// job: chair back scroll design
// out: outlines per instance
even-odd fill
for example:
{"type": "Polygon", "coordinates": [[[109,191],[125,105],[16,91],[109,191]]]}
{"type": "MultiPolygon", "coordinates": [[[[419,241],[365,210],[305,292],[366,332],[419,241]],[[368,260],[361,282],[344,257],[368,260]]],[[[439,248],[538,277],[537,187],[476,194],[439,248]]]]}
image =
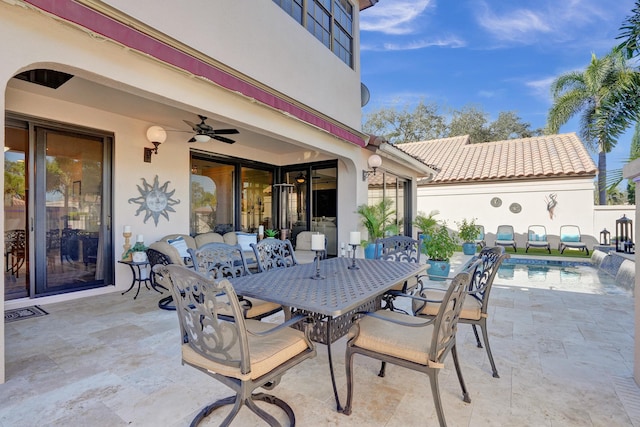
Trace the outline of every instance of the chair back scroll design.
{"type": "Polygon", "coordinates": [[[238,277],[250,274],[241,245],[230,245],[223,243],[214,242],[208,243],[197,249],[188,248],[194,264],[194,270],[212,279],[219,279],[231,277],[238,277]]]}
{"type": "Polygon", "coordinates": [[[295,416],[291,407],[284,401],[272,395],[253,392],[259,387],[270,390],[278,384],[282,375],[288,370],[302,361],[315,356],[316,350],[309,337],[310,324],[305,325],[304,332],[290,327],[295,324],[309,319],[304,316],[297,316],[279,325],[244,318],[243,309],[232,285],[228,279],[212,280],[193,270],[181,265],[171,264],[153,267],[162,284],[170,288],[175,302],[179,323],[183,364],[193,367],[219,381],[234,391],[236,395],[220,399],[204,407],[190,424],[194,427],[215,410],[226,405],[234,405],[220,425],[229,426],[244,405],[272,426],[280,425],[274,416],[256,405],[255,400],[277,405],[287,414],[291,425],[295,425],[295,416]]]}
{"type": "MultiPolygon", "coordinates": [[[[235,278],[251,274],[248,268],[241,245],[231,245],[224,243],[213,242],[215,243],[208,243],[197,249],[190,248],[188,251],[193,261],[194,270],[198,273],[212,280],[218,280],[226,278],[235,278]]],[[[250,298],[242,296],[238,296],[245,318],[261,319],[277,312],[281,310],[281,306],[277,304],[254,298],[250,298]]],[[[219,316],[227,316],[227,318],[234,318],[230,314],[228,309],[223,311],[222,307],[219,311],[219,316]]]]}
{"type": "Polygon", "coordinates": [[[376,239],[376,246],[375,259],[414,263],[420,263],[420,256],[421,240],[416,240],[406,236],[391,236],[393,237],[381,238],[376,239]]]}
{"type": "MultiPolygon", "coordinates": [[[[353,393],[353,359],[355,354],[360,354],[420,372],[429,375],[434,404],[440,425],[446,426],[439,388],[438,375],[444,364],[447,355],[451,352],[465,403],[471,401],[460,369],[456,347],[456,338],[457,326],[471,279],[471,273],[466,271],[457,274],[452,280],[442,298],[437,315],[431,319],[385,310],[379,310],[373,313],[363,313],[355,322],[349,334],[350,338],[347,343],[345,365],[347,377],[347,400],[344,413],[349,415],[352,409],[353,393]]],[[[415,295],[410,298],[421,299],[415,295]]]]}
{"type": "Polygon", "coordinates": [[[182,343],[187,344],[196,352],[206,358],[227,366],[240,369],[241,373],[246,375],[250,370],[249,351],[247,337],[243,332],[246,328],[245,321],[239,302],[232,285],[228,280],[214,281],[207,280],[200,275],[185,271],[175,274],[174,270],[179,267],[172,265],[166,267],[170,274],[171,287],[178,314],[182,343]],[[223,320],[219,313],[227,313],[230,304],[233,321],[223,320]]]}
{"type": "Polygon", "coordinates": [[[298,264],[294,252],[291,242],[288,240],[281,240],[273,238],[266,238],[257,243],[251,243],[258,265],[258,271],[261,272],[269,271],[273,269],[285,268],[293,266],[298,264]]]}

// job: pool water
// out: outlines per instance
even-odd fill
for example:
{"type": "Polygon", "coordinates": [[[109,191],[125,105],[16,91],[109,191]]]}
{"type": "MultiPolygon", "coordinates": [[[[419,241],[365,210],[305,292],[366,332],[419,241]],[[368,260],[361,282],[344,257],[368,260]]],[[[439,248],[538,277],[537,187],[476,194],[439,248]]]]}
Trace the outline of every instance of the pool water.
{"type": "Polygon", "coordinates": [[[632,290],[616,284],[615,278],[591,266],[582,265],[572,266],[544,265],[510,264],[501,264],[501,266],[494,280],[495,285],[554,290],[583,293],[633,296],[632,290]]]}

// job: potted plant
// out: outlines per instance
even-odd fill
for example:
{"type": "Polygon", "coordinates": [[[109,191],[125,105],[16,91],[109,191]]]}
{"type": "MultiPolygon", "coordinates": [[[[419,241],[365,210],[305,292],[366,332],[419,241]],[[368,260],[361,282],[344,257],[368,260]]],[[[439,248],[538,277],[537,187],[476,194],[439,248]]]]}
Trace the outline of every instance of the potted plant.
{"type": "Polygon", "coordinates": [[[477,239],[479,232],[479,227],[475,223],[475,218],[468,220],[466,218],[461,221],[456,223],[458,227],[458,234],[460,238],[463,242],[462,246],[464,255],[474,255],[476,251],[476,245],[475,240],[477,239]]]}
{"type": "Polygon", "coordinates": [[[362,223],[368,231],[368,240],[363,240],[362,245],[365,250],[365,258],[371,259],[375,257],[375,246],[368,243],[375,243],[376,239],[385,237],[386,235],[397,234],[397,227],[394,220],[396,212],[393,208],[393,200],[384,198],[374,205],[369,205],[365,204],[361,205],[357,208],[357,212],[361,217],[362,223]]]}
{"type": "Polygon", "coordinates": [[[433,228],[429,239],[424,241],[424,251],[428,258],[427,262],[430,266],[427,272],[429,276],[432,280],[443,280],[448,276],[450,269],[450,259],[457,248],[457,239],[451,234],[446,225],[446,222],[442,222],[433,228]]]}
{"type": "Polygon", "coordinates": [[[414,219],[413,224],[419,230],[418,238],[424,242],[425,240],[429,239],[432,232],[435,226],[437,226],[438,222],[434,217],[440,213],[436,210],[433,210],[427,215],[420,211],[414,219]]]}
{"type": "Polygon", "coordinates": [[[133,262],[147,262],[147,257],[146,252],[147,248],[143,242],[136,242],[133,246],[124,253],[122,258],[127,259],[131,254],[133,262]]]}
{"type": "Polygon", "coordinates": [[[265,228],[264,233],[267,238],[273,238],[277,237],[278,233],[278,231],[273,229],[266,229],[265,228]]]}

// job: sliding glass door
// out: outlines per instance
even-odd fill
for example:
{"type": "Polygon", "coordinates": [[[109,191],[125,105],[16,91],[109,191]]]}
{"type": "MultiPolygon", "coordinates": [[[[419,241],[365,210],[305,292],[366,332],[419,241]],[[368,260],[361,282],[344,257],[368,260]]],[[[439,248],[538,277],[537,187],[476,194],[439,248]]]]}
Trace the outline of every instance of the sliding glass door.
{"type": "Polygon", "coordinates": [[[111,211],[110,175],[111,137],[61,126],[16,121],[19,125],[6,127],[5,169],[12,177],[5,181],[5,263],[7,267],[5,279],[5,297],[9,299],[40,296],[75,291],[113,284],[113,256],[110,227],[111,211]],[[22,286],[11,286],[12,282],[22,286]]]}

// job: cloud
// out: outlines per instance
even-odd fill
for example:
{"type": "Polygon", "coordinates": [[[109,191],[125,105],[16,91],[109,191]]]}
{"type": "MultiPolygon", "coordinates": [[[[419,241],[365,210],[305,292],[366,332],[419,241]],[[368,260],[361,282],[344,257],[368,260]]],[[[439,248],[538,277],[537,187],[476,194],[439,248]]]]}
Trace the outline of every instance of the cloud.
{"type": "Polygon", "coordinates": [[[558,76],[552,76],[550,77],[546,77],[541,79],[533,80],[525,82],[525,86],[528,87],[535,96],[546,99],[551,101],[550,88],[551,84],[558,76]]]}
{"type": "Polygon", "coordinates": [[[497,95],[497,92],[493,91],[485,90],[479,90],[478,92],[478,96],[484,98],[492,98],[497,95]]]}
{"type": "Polygon", "coordinates": [[[479,25],[489,32],[496,38],[500,40],[521,41],[526,41],[530,38],[532,34],[541,33],[548,33],[552,31],[547,19],[542,13],[527,9],[518,9],[499,15],[488,8],[487,3],[482,3],[482,10],[478,12],[477,19],[479,25]]]}
{"type": "Polygon", "coordinates": [[[475,18],[478,24],[498,41],[524,44],[535,44],[543,41],[552,42],[556,44],[566,41],[576,42],[585,39],[584,31],[596,24],[614,28],[621,24],[613,19],[619,14],[613,13],[613,9],[625,7],[621,4],[608,5],[601,1],[595,0],[539,0],[535,2],[529,2],[529,7],[524,8],[510,7],[511,2],[501,3],[497,7],[495,1],[490,5],[484,1],[476,3],[475,18]]]}
{"type": "Polygon", "coordinates": [[[419,27],[416,22],[418,18],[434,0],[388,0],[379,3],[374,7],[369,9],[360,15],[360,29],[363,31],[369,31],[380,32],[392,35],[404,35],[414,33],[419,27]]]}
{"type": "Polygon", "coordinates": [[[416,50],[431,47],[439,47],[460,48],[466,46],[466,42],[454,36],[451,36],[446,38],[441,38],[430,40],[426,39],[409,41],[402,43],[383,43],[379,45],[365,44],[361,45],[361,51],[397,51],[416,50]]]}

